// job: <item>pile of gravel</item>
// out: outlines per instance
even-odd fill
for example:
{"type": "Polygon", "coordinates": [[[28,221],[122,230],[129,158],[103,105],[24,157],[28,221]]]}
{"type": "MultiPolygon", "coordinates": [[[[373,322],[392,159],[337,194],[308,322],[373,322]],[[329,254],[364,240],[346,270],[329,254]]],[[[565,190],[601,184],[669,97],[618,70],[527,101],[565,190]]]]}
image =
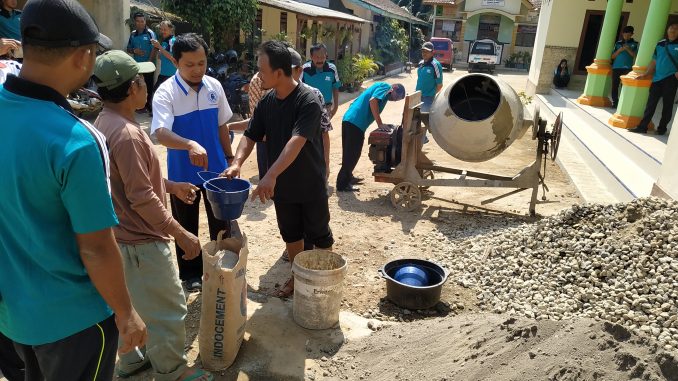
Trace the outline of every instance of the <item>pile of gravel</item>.
{"type": "Polygon", "coordinates": [[[678,239],[678,203],[656,198],[643,198],[625,204],[576,206],[533,224],[526,224],[499,232],[449,243],[444,265],[451,271],[450,279],[464,286],[478,289],[481,307],[494,312],[519,314],[530,318],[555,320],[586,317],[608,320],[622,325],[637,333],[643,332],[655,337],[666,351],[678,348],[678,239]]]}

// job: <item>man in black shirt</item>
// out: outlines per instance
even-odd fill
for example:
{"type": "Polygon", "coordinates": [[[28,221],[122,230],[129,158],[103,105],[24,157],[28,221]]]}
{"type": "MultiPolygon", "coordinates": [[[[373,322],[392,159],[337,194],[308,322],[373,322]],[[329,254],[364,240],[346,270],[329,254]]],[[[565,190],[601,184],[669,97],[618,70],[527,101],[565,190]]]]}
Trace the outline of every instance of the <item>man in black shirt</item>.
{"type": "MultiPolygon", "coordinates": [[[[261,46],[258,59],[259,73],[264,89],[272,89],[256,106],[250,124],[239,145],[233,162],[223,175],[229,178],[239,176],[241,166],[250,154],[256,142],[261,142],[266,136],[266,150],[270,165],[265,175],[253,192],[252,199],[259,197],[262,203],[270,199],[274,200],[279,229],[288,251],[290,263],[294,262],[294,257],[303,250],[304,237],[316,247],[329,250],[334,242],[329,223],[330,219],[326,184],[326,172],[321,130],[321,104],[312,91],[293,79],[291,55],[284,43],[269,40],[261,46]]],[[[294,285],[292,277],[275,294],[279,297],[288,297],[293,293],[294,285]]]]}

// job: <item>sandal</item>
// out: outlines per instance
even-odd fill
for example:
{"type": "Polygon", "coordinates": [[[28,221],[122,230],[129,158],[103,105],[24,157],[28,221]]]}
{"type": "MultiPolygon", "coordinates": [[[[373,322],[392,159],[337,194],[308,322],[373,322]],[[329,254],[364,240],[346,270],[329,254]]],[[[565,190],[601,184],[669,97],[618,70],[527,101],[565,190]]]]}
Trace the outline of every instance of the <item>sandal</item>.
{"type": "Polygon", "coordinates": [[[207,376],[206,380],[209,381],[213,381],[214,379],[214,375],[201,369],[196,369],[194,373],[186,378],[185,378],[180,381],[192,381],[197,380],[204,376],[207,376]]]}
{"type": "Polygon", "coordinates": [[[288,251],[289,250],[285,249],[282,254],[281,256],[281,260],[283,260],[285,262],[289,262],[289,256],[288,251]]]}
{"type": "Polygon", "coordinates": [[[137,368],[131,371],[127,372],[118,369],[117,376],[120,378],[128,378],[138,374],[152,367],[150,366],[152,365],[150,361],[146,361],[144,364],[137,368]]]}
{"type": "Polygon", "coordinates": [[[282,287],[277,288],[272,294],[272,296],[283,299],[286,299],[292,297],[294,293],[294,279],[291,277],[284,283],[282,287]]]}

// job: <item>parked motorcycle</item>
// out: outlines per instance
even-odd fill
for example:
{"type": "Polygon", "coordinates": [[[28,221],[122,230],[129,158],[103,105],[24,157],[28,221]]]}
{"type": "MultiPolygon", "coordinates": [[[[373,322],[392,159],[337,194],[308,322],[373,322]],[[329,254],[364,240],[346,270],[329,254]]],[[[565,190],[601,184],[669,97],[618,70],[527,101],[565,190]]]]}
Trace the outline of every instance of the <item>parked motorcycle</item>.
{"type": "Polygon", "coordinates": [[[87,119],[94,119],[103,108],[103,101],[95,89],[97,87],[92,84],[89,84],[85,87],[83,87],[68,95],[67,100],[76,115],[87,119]]]}
{"type": "Polygon", "coordinates": [[[237,52],[230,50],[224,53],[219,53],[213,56],[211,63],[208,67],[207,74],[219,81],[223,88],[232,111],[239,114],[244,120],[250,117],[249,103],[249,98],[245,87],[249,82],[247,70],[243,70],[237,71],[239,66],[237,52]]]}

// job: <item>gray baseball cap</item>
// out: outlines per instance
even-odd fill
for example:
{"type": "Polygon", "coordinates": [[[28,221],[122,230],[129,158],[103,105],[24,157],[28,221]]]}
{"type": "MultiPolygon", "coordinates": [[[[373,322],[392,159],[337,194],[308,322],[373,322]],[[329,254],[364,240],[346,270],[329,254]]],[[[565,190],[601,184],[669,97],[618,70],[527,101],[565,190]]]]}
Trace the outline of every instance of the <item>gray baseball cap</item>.
{"type": "Polygon", "coordinates": [[[292,47],[288,47],[288,50],[291,56],[291,64],[292,68],[299,67],[301,67],[303,64],[301,55],[294,49],[292,47]]]}

